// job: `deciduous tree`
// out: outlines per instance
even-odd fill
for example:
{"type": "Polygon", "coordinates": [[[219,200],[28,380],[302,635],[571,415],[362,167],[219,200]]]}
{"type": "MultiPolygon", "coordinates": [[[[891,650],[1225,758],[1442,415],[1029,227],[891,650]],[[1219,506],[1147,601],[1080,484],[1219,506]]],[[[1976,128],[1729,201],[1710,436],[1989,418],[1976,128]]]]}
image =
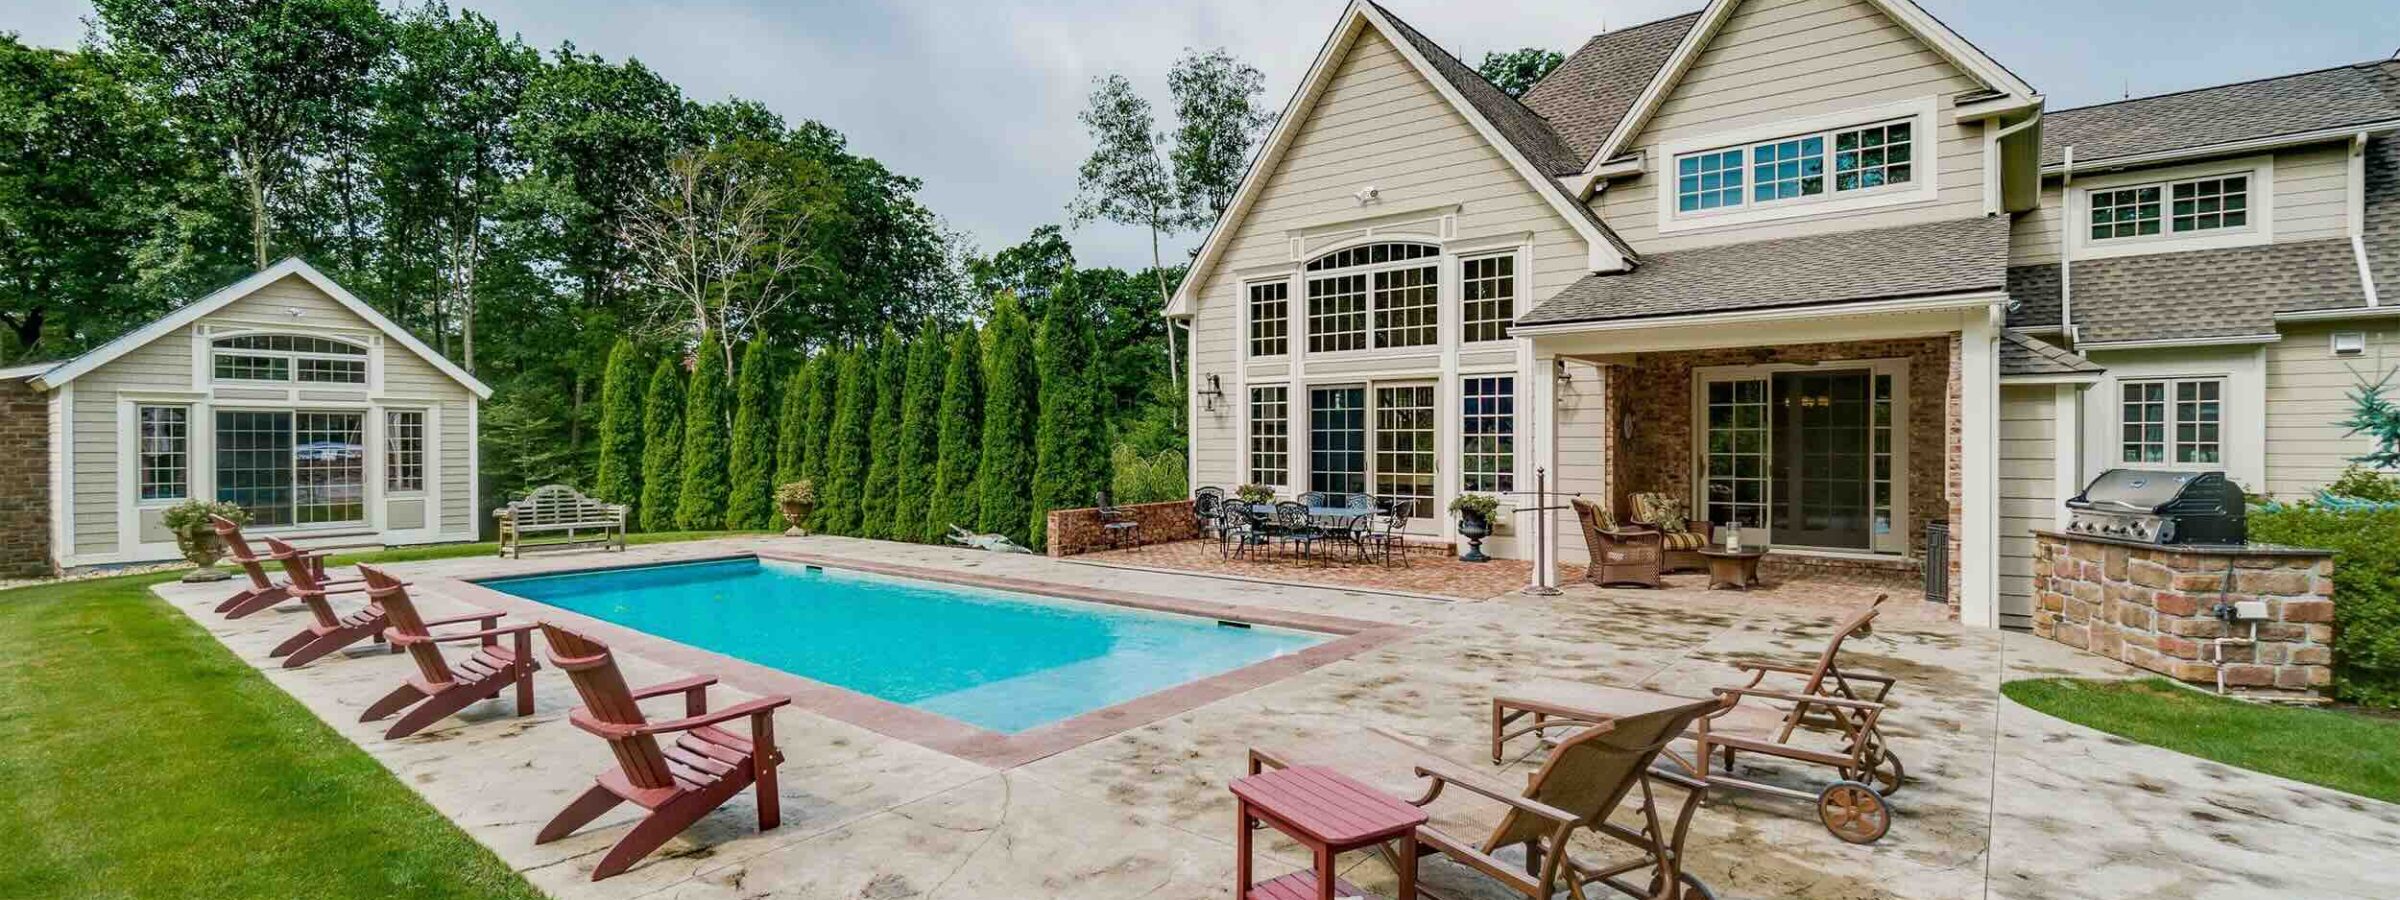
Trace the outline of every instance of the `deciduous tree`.
{"type": "Polygon", "coordinates": [[[1521,97],[1562,63],[1565,58],[1559,52],[1539,48],[1528,47],[1508,52],[1488,52],[1477,69],[1483,77],[1511,97],[1521,97]]]}
{"type": "Polygon", "coordinates": [[[1258,105],[1264,91],[1263,75],[1256,69],[1221,48],[1208,51],[1187,51],[1170,70],[1168,84],[1178,121],[1169,155],[1178,210],[1186,227],[1202,229],[1210,227],[1231,203],[1246,169],[1250,153],[1274,119],[1274,114],[1258,105]]]}

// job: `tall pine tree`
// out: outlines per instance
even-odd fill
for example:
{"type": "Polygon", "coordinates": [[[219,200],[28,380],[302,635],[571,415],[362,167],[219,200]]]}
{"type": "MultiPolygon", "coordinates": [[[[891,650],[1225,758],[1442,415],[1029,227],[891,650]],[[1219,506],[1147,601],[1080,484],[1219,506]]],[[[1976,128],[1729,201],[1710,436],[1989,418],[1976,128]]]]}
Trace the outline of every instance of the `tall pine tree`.
{"type": "Polygon", "coordinates": [[[878,362],[877,354],[868,347],[844,355],[835,411],[826,450],[829,491],[824,495],[825,517],[821,530],[834,534],[859,535],[863,519],[861,507],[868,465],[869,436],[878,362]]]}
{"type": "Polygon", "coordinates": [[[908,350],[896,331],[887,325],[879,348],[874,412],[870,419],[869,465],[862,505],[862,536],[879,539],[893,539],[895,497],[899,462],[897,450],[908,350]]]}
{"type": "Polygon", "coordinates": [[[907,356],[897,453],[898,464],[891,538],[896,540],[924,541],[934,480],[939,428],[938,410],[946,341],[937,327],[930,321],[909,344],[907,356]]]}
{"type": "Polygon", "coordinates": [[[642,478],[642,491],[637,506],[639,527],[646,531],[669,531],[675,527],[675,509],[680,495],[681,473],[682,421],[685,398],[685,383],[682,371],[671,358],[660,361],[654,370],[644,398],[642,478]]]}
{"type": "Polygon", "coordinates": [[[686,399],[680,492],[675,515],[676,526],[685,530],[705,530],[723,527],[729,486],[728,465],[727,375],[723,352],[714,334],[705,337],[696,352],[696,362],[686,399]]]}
{"type": "Polygon", "coordinates": [[[764,342],[752,339],[741,357],[729,454],[729,489],[725,513],[725,527],[730,530],[754,530],[768,528],[772,519],[775,459],[775,410],[771,389],[772,367],[764,342]]]}
{"type": "Polygon", "coordinates": [[[814,361],[817,372],[812,382],[810,395],[805,402],[802,441],[802,476],[814,482],[820,500],[812,515],[811,529],[825,531],[830,503],[831,476],[827,452],[827,443],[832,431],[832,420],[837,409],[841,375],[845,360],[852,351],[825,350],[814,361]]]}
{"type": "Polygon", "coordinates": [[[776,464],[774,482],[778,486],[795,482],[802,478],[806,428],[806,402],[813,389],[813,383],[818,367],[816,358],[812,357],[797,368],[787,380],[779,406],[778,423],[778,436],[775,453],[776,464]]]}
{"type": "Polygon", "coordinates": [[[638,352],[630,339],[620,338],[611,350],[604,375],[599,436],[600,455],[595,482],[595,496],[615,503],[634,504],[639,502],[644,462],[644,385],[638,352]]]}
{"type": "Polygon", "coordinates": [[[980,464],[981,416],[983,388],[981,372],[981,342],[979,332],[971,326],[961,329],[948,340],[937,420],[937,449],[932,491],[924,524],[924,541],[941,542],[953,525],[971,529],[978,524],[979,497],[975,487],[980,464]]]}
{"type": "Polygon", "coordinates": [[[983,436],[978,478],[980,531],[1006,535],[1020,543],[1030,543],[1029,523],[1033,507],[1030,492],[1035,453],[1032,444],[1037,385],[1032,330],[1022,303],[1012,294],[1004,292],[996,298],[987,334],[983,436]]]}
{"type": "Polygon", "coordinates": [[[1051,510],[1081,506],[1089,487],[1084,481],[1089,469],[1082,459],[1087,450],[1086,425],[1093,417],[1095,405],[1084,385],[1088,356],[1076,323],[1088,318],[1071,270],[1062,276],[1059,289],[1046,299],[1036,343],[1037,401],[1035,449],[1036,457],[1032,483],[1030,520],[1026,526],[1036,549],[1045,545],[1047,513],[1051,510]]]}

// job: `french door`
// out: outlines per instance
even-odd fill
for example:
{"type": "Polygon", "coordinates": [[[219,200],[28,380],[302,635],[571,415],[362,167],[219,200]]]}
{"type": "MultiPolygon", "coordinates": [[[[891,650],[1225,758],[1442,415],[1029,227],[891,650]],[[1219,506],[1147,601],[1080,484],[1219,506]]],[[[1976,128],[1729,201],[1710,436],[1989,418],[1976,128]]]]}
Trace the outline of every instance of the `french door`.
{"type": "Polygon", "coordinates": [[[1782,545],[1830,549],[1896,551],[1904,545],[1904,536],[1897,533],[1893,473],[1900,457],[1896,419],[1898,375],[1881,366],[1866,368],[1802,367],[1704,376],[1697,408],[1703,418],[1703,442],[1698,461],[1704,513],[1712,523],[1740,525],[1754,540],[1782,545]]]}

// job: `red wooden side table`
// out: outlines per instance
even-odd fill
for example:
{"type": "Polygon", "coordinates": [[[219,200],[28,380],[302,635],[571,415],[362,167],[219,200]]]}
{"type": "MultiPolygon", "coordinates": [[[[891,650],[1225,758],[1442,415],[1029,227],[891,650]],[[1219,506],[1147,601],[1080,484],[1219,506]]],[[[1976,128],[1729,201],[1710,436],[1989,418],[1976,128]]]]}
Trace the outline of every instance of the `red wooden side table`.
{"type": "Polygon", "coordinates": [[[1366,896],[1365,892],[1336,878],[1335,855],[1398,839],[1397,883],[1400,900],[1416,900],[1416,828],[1428,820],[1425,811],[1322,766],[1298,766],[1250,775],[1230,784],[1238,804],[1236,894],[1246,900],[1331,900],[1338,896],[1366,896]],[[1314,862],[1312,869],[1253,884],[1251,831],[1254,822],[1263,822],[1312,850],[1314,862]]]}

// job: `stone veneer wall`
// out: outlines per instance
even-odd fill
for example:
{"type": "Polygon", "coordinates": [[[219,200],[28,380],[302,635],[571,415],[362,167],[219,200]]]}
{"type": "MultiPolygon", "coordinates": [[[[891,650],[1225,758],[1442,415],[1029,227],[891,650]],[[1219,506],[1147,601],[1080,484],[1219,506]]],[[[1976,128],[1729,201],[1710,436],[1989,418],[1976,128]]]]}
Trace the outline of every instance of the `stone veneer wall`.
{"type": "MultiPolygon", "coordinates": [[[[1101,527],[1102,523],[1096,508],[1056,509],[1047,514],[1048,556],[1061,557],[1108,549],[1101,527]]],[[[1139,523],[1137,546],[1193,539],[1198,536],[1197,526],[1191,512],[1191,500],[1178,500],[1154,503],[1126,505],[1118,508],[1139,523]]]]}
{"type": "Polygon", "coordinates": [[[24,379],[0,380],[0,578],[40,577],[52,574],[48,496],[48,429],[47,398],[33,390],[24,379]]]}
{"type": "Polygon", "coordinates": [[[2227,686],[2318,695],[2330,683],[2334,612],[2332,554],[2328,551],[2250,545],[2216,549],[2189,546],[2153,547],[2036,532],[2034,634],[2187,682],[2215,685],[2220,669],[2208,642],[2219,637],[2248,637],[2250,624],[2227,624],[2212,615],[2221,595],[2229,602],[2265,600],[2269,617],[2257,625],[2258,644],[2226,646],[2222,674],[2227,686]]]}
{"type": "Polygon", "coordinates": [[[1635,426],[1631,435],[1617,449],[1615,502],[1624,516],[1625,494],[1635,491],[1664,491],[1687,497],[1694,495],[1691,463],[1695,434],[1692,410],[1693,370],[1699,367],[1900,358],[1908,359],[1909,468],[1907,486],[1912,555],[1922,557],[1922,528],[1927,521],[1950,518],[1956,486],[1954,473],[1958,410],[1957,338],[1941,337],[1648,353],[1639,354],[1631,365],[1611,368],[1607,384],[1622,406],[1611,411],[1632,414],[1635,426]]]}

